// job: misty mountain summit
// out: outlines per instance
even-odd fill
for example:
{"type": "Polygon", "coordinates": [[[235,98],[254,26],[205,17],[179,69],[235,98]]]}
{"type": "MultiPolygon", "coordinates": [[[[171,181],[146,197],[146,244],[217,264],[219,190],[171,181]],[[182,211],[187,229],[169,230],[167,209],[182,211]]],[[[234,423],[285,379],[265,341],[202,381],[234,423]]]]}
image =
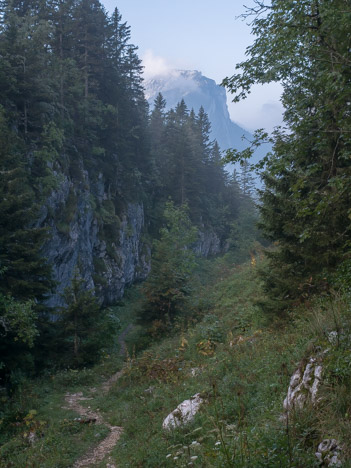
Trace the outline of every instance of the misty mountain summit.
{"type": "MultiPolygon", "coordinates": [[[[152,108],[154,100],[160,92],[166,101],[168,110],[174,107],[183,99],[189,109],[193,108],[197,113],[202,105],[208,116],[211,123],[211,137],[217,140],[222,150],[233,148],[240,150],[245,149],[248,145],[248,141],[252,140],[252,134],[231,120],[227,104],[227,96],[224,88],[211,79],[203,75],[200,71],[194,70],[171,70],[168,74],[164,74],[145,80],[144,85],[146,98],[152,108]]],[[[259,160],[267,152],[262,148],[256,152],[255,160],[259,160]]]]}

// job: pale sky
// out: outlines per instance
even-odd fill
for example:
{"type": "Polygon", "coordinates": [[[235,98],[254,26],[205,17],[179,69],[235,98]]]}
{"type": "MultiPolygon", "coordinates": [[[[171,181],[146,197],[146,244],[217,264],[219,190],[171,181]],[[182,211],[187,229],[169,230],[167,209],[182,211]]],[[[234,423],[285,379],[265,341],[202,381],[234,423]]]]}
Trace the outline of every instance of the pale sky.
{"type": "MultiPolygon", "coordinates": [[[[123,18],[131,27],[132,43],[139,47],[139,56],[143,59],[145,67],[145,75],[149,77],[163,70],[175,68],[201,71],[204,75],[215,80],[218,84],[227,76],[231,76],[235,71],[235,64],[245,59],[245,48],[252,43],[254,38],[250,33],[251,28],[244,21],[235,18],[245,11],[244,4],[251,4],[252,0],[178,0],[101,0],[110,13],[117,6],[123,18]]],[[[248,99],[237,104],[230,103],[230,95],[228,95],[229,110],[233,120],[248,130],[264,127],[268,130],[281,123],[282,106],[279,101],[281,89],[278,84],[263,86],[257,86],[248,99]]]]}

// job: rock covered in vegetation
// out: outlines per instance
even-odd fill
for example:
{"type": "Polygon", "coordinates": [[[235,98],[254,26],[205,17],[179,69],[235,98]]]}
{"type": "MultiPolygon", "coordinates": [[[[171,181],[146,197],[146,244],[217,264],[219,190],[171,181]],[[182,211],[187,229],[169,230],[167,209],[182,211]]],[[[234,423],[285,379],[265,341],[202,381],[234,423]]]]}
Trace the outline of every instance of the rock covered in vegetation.
{"type": "Polygon", "coordinates": [[[314,405],[317,401],[317,395],[318,389],[322,376],[322,365],[320,364],[321,358],[311,357],[306,366],[300,366],[294,373],[291,378],[288,390],[287,396],[284,401],[284,408],[287,413],[292,409],[297,408],[302,409],[307,401],[311,401],[314,405]]]}
{"type": "Polygon", "coordinates": [[[169,414],[164,420],[162,425],[163,429],[170,430],[177,427],[184,425],[192,421],[199,410],[200,406],[204,403],[204,399],[197,392],[194,396],[178,405],[176,409],[169,414]]]}
{"type": "Polygon", "coordinates": [[[51,234],[43,249],[43,254],[53,267],[53,276],[57,286],[55,293],[50,298],[47,304],[53,307],[63,305],[62,295],[65,288],[69,286],[77,266],[88,288],[95,289],[97,296],[107,304],[112,303],[122,297],[126,285],[140,279],[145,279],[150,269],[150,248],[142,242],[142,235],[144,227],[144,210],[141,203],[128,203],[119,213],[115,213],[113,203],[106,194],[102,176],[95,185],[90,182],[87,172],[83,172],[84,176],[84,188],[63,177],[61,184],[52,194],[42,212],[39,224],[49,227],[51,234]],[[106,232],[106,222],[115,228],[113,232],[106,232]]]}
{"type": "Polygon", "coordinates": [[[191,377],[195,377],[200,374],[201,374],[202,370],[200,367],[195,367],[190,369],[190,375],[191,377]]]}
{"type": "Polygon", "coordinates": [[[330,332],[329,332],[327,337],[330,344],[335,345],[338,343],[339,335],[340,334],[336,331],[332,331],[330,332]]]}
{"type": "MultiPolygon", "coordinates": [[[[94,290],[99,299],[107,305],[113,303],[122,297],[126,286],[138,280],[146,279],[151,269],[151,249],[149,244],[143,241],[145,230],[145,215],[142,202],[125,203],[117,212],[114,201],[108,193],[102,173],[96,182],[91,181],[88,172],[82,169],[81,174],[82,182],[71,181],[67,176],[60,174],[61,181],[43,206],[37,224],[49,228],[50,235],[42,250],[42,254],[53,268],[53,278],[56,284],[56,290],[47,301],[47,305],[54,307],[65,305],[62,296],[65,288],[69,287],[77,266],[87,287],[94,290]]],[[[207,256],[218,254],[221,250],[221,243],[216,233],[203,227],[203,232],[199,230],[198,239],[193,249],[198,255],[207,256]]]]}
{"type": "Polygon", "coordinates": [[[217,234],[210,230],[206,230],[205,226],[201,227],[198,234],[199,238],[194,247],[195,254],[206,257],[213,255],[218,255],[223,249],[221,245],[221,241],[217,234]]]}
{"type": "Polygon", "coordinates": [[[341,467],[342,463],[340,457],[342,449],[339,443],[334,439],[324,439],[319,445],[316,454],[316,456],[322,466],[333,467],[341,467]]]}

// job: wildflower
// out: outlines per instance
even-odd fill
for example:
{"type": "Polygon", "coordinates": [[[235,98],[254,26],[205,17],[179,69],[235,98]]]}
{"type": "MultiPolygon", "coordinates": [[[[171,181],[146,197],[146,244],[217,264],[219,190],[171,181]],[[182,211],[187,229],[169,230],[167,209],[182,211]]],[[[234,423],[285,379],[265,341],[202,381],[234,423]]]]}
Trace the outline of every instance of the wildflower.
{"type": "Polygon", "coordinates": [[[218,440],[215,444],[215,446],[217,446],[221,445],[221,442],[219,441],[218,440]]]}

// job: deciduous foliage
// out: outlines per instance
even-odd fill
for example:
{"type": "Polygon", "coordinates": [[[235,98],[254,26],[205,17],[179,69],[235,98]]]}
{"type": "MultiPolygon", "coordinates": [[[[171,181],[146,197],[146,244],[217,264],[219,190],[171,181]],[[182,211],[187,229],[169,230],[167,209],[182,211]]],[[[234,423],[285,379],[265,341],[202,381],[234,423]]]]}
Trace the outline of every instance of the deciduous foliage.
{"type": "MultiPolygon", "coordinates": [[[[31,348],[33,348],[34,341],[38,334],[37,323],[37,314],[32,301],[22,302],[16,300],[8,294],[4,294],[0,293],[0,384],[1,386],[8,383],[14,373],[26,368],[27,373],[33,370],[33,362],[31,348]]],[[[1,277],[5,274],[1,271],[1,277]]]]}
{"type": "Polygon", "coordinates": [[[284,89],[282,99],[285,108],[284,119],[286,129],[277,129],[273,135],[274,153],[268,160],[263,175],[266,188],[261,194],[262,204],[261,208],[262,224],[268,238],[279,243],[277,251],[269,254],[271,261],[270,271],[266,275],[266,287],[271,293],[273,307],[286,305],[297,296],[305,295],[323,285],[324,270],[331,270],[348,255],[350,243],[351,169],[350,151],[351,141],[351,121],[350,110],[351,92],[350,81],[349,32],[351,20],[351,9],[348,1],[306,0],[295,2],[276,0],[272,2],[255,1],[255,7],[248,10],[248,15],[254,15],[253,31],[257,38],[252,46],[248,48],[249,59],[237,66],[243,71],[223,81],[237,100],[246,97],[254,83],[267,83],[280,80],[284,89]]]}

